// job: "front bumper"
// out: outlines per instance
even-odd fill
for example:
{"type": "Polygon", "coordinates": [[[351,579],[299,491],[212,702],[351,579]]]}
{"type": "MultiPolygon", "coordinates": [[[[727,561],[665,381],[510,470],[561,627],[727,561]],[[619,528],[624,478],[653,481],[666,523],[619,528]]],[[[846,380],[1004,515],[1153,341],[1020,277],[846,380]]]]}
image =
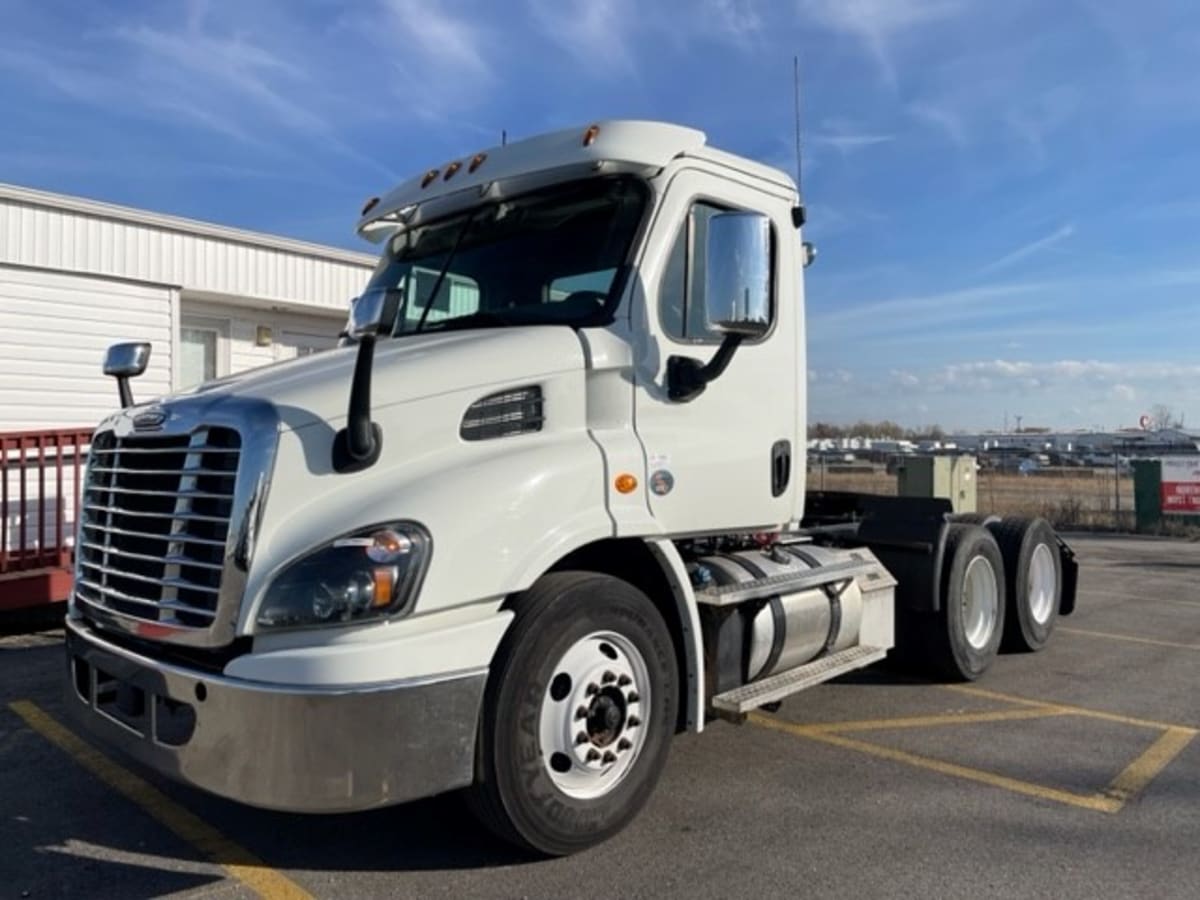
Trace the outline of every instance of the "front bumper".
{"type": "Polygon", "coordinates": [[[297,812],[350,811],[403,802],[467,785],[472,781],[476,728],[487,672],[483,670],[409,679],[393,683],[321,690],[255,683],[167,665],[113,645],[83,623],[68,619],[66,709],[71,720],[98,738],[167,776],[225,797],[258,807],[297,812]]]}

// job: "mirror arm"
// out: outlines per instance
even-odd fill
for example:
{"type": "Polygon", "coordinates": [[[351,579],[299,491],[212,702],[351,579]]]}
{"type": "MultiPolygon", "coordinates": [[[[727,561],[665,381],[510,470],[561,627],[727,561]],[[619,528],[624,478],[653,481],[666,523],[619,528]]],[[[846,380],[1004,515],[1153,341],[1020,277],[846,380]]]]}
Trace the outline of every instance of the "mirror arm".
{"type": "Polygon", "coordinates": [[[128,376],[120,375],[116,377],[118,391],[120,402],[122,408],[128,408],[134,404],[128,376]]]}
{"type": "Polygon", "coordinates": [[[364,334],[358,340],[358,349],[352,380],[346,426],[334,436],[332,468],[341,473],[355,472],[368,468],[378,460],[382,446],[382,432],[379,426],[370,420],[371,404],[370,399],[375,338],[374,334],[364,334]]]}
{"type": "Polygon", "coordinates": [[[709,363],[703,364],[694,358],[679,356],[670,356],[667,363],[667,378],[668,396],[673,401],[682,403],[691,401],[703,393],[709,383],[717,378],[724,372],[737,349],[745,338],[743,334],[727,333],[709,363]]]}

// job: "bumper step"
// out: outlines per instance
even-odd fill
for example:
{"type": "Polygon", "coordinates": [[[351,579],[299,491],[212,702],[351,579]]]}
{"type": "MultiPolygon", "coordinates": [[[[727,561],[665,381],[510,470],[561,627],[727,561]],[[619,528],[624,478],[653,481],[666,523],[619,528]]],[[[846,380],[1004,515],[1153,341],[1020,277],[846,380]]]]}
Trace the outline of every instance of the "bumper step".
{"type": "Polygon", "coordinates": [[[883,658],[888,653],[886,649],[870,646],[857,646],[816,660],[758,681],[724,692],[713,697],[712,706],[721,713],[731,713],[740,715],[841,675],[864,667],[883,658]]]}

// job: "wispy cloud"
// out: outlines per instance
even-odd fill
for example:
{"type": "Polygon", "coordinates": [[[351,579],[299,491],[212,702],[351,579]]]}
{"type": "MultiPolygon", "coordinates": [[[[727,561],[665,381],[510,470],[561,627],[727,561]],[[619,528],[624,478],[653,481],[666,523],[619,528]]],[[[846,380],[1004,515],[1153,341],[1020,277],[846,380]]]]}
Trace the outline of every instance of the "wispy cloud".
{"type": "Polygon", "coordinates": [[[1044,251],[1072,237],[1075,233],[1076,229],[1073,223],[1067,223],[1041,238],[1025,244],[985,265],[979,270],[981,274],[994,272],[1008,267],[1033,255],[1044,251]]]}
{"type": "Polygon", "coordinates": [[[955,145],[961,148],[968,144],[968,135],[967,126],[963,116],[955,109],[947,104],[937,104],[930,102],[915,102],[906,107],[909,114],[920,121],[933,127],[940,131],[955,145]]]}
{"type": "Polygon", "coordinates": [[[800,0],[801,15],[807,20],[857,40],[875,63],[884,82],[893,87],[898,83],[897,65],[895,61],[894,44],[904,34],[924,25],[948,18],[961,12],[962,4],[959,0],[800,0]]]}
{"type": "Polygon", "coordinates": [[[640,19],[630,0],[528,0],[534,24],[547,40],[557,45],[575,61],[575,75],[588,73],[630,75],[637,73],[637,67],[627,31],[640,19]]]}

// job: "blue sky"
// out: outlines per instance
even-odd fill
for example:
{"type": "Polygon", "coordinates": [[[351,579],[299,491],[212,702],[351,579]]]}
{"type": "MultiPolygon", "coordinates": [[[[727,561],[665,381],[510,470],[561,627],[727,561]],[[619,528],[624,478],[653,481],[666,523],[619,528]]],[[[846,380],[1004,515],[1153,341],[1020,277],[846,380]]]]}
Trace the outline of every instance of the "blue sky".
{"type": "Polygon", "coordinates": [[[609,116],[659,118],[701,127],[716,145],[793,170],[791,57],[799,52],[804,78],[805,188],[819,260],[807,273],[812,417],[845,422],[864,417],[967,428],[1000,427],[1004,419],[1064,427],[1131,425],[1154,404],[1166,404],[1200,427],[1200,11],[1191,0],[771,0],[516,0],[490,3],[453,0],[239,0],[235,2],[0,0],[0,85],[5,125],[0,147],[0,180],[350,247],[359,246],[350,229],[362,200],[417,170],[494,143],[503,127],[514,137],[609,116]]]}

